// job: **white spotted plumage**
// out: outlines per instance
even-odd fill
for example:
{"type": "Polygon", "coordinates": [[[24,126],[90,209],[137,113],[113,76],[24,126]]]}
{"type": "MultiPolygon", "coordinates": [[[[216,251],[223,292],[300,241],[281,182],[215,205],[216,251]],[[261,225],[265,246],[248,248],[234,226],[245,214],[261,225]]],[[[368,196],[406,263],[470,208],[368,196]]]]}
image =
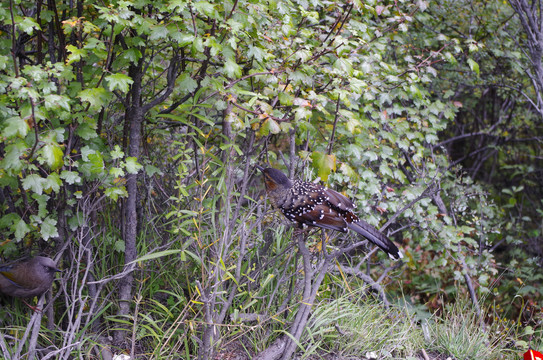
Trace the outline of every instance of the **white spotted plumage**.
{"type": "Polygon", "coordinates": [[[256,166],[265,174],[266,187],[270,200],[275,207],[280,209],[287,219],[297,223],[304,228],[308,226],[317,226],[322,228],[346,232],[350,229],[363,236],[378,246],[394,259],[398,259],[403,256],[396,246],[387,237],[372,226],[359,218],[352,211],[356,206],[351,200],[336,191],[328,189],[318,184],[301,181],[291,181],[281,171],[270,168],[266,169],[256,166]]]}

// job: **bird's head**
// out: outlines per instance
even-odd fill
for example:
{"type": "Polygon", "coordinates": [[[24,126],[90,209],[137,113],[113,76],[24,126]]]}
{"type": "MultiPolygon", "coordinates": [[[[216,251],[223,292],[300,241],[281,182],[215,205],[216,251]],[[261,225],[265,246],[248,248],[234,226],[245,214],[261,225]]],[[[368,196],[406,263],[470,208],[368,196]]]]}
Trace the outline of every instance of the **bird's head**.
{"type": "Polygon", "coordinates": [[[48,274],[53,274],[61,271],[56,267],[56,263],[51,259],[47,257],[38,256],[32,259],[33,265],[38,267],[37,271],[42,271],[48,274]]]}
{"type": "Polygon", "coordinates": [[[258,165],[255,166],[263,173],[265,182],[266,190],[271,191],[276,189],[280,187],[287,188],[293,186],[290,180],[284,173],[279,170],[272,168],[264,168],[258,165]]]}

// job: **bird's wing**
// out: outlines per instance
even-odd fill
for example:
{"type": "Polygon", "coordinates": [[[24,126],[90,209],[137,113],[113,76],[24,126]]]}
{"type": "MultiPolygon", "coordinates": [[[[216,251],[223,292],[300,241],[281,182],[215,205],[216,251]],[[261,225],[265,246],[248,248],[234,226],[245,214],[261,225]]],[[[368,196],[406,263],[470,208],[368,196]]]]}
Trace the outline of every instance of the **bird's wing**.
{"type": "Polygon", "coordinates": [[[296,222],[310,226],[314,226],[343,232],[347,232],[347,224],[342,216],[335,210],[323,204],[312,206],[312,209],[298,212],[294,211],[292,216],[292,220],[296,221],[296,222]]]}
{"type": "Polygon", "coordinates": [[[356,204],[349,199],[345,196],[331,189],[325,188],[325,193],[328,199],[328,203],[334,208],[336,208],[340,210],[344,210],[348,211],[352,210],[356,208],[356,204]]]}
{"type": "Polygon", "coordinates": [[[20,287],[21,287],[16,281],[12,272],[10,271],[14,268],[11,266],[2,266],[4,267],[0,267],[0,276],[1,276],[10,283],[15,286],[20,287]]]}

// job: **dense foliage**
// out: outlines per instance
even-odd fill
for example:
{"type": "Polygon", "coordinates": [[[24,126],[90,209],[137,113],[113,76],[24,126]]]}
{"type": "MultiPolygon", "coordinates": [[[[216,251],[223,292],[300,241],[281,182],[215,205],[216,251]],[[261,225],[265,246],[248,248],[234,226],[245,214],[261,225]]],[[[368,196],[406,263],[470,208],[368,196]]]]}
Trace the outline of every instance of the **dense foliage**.
{"type": "MultiPolygon", "coordinates": [[[[9,354],[14,359],[23,351],[46,348],[58,358],[124,350],[150,358],[209,357],[233,344],[245,347],[243,352],[274,358],[267,351],[275,340],[286,339],[285,359],[296,349],[346,351],[350,344],[324,346],[336,327],[362,338],[356,324],[391,322],[399,339],[436,313],[445,315],[456,297],[468,297],[476,317],[466,316],[471,324],[486,323],[512,351],[524,350],[534,335],[541,337],[541,239],[542,215],[541,92],[536,53],[530,52],[530,14],[537,22],[537,8],[522,7],[524,2],[448,1],[371,1],[344,3],[317,1],[122,1],[30,2],[2,0],[0,44],[0,256],[6,260],[37,253],[55,255],[64,271],[53,290],[42,331],[52,335],[33,340],[9,354]],[[281,168],[294,178],[315,179],[346,194],[358,204],[358,214],[394,239],[406,256],[404,263],[392,263],[350,235],[312,232],[303,239],[267,204],[255,163],[281,168]],[[391,309],[365,318],[348,315],[362,312],[371,294],[391,309]],[[311,307],[321,303],[302,336],[311,307]],[[510,336],[530,328],[511,345],[510,336]],[[287,330],[295,339],[289,348],[287,330]]],[[[365,349],[392,358],[415,356],[424,342],[420,333],[412,343],[365,349]]],[[[15,304],[0,308],[2,332],[26,327],[24,309],[15,304]]],[[[449,347],[433,345],[436,351],[454,353],[449,347]]],[[[483,330],[481,344],[493,341],[483,330]]]]}

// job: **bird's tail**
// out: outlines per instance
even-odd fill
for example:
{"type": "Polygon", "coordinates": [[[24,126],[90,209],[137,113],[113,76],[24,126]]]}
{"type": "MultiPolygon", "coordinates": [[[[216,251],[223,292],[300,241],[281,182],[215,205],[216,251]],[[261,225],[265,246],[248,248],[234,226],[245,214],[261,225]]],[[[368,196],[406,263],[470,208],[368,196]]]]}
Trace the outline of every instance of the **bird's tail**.
{"type": "Polygon", "coordinates": [[[349,229],[353,230],[367,239],[376,245],[386,253],[391,259],[396,260],[403,258],[403,253],[398,249],[394,243],[383,234],[369,224],[362,220],[361,220],[348,224],[349,229]]]}

